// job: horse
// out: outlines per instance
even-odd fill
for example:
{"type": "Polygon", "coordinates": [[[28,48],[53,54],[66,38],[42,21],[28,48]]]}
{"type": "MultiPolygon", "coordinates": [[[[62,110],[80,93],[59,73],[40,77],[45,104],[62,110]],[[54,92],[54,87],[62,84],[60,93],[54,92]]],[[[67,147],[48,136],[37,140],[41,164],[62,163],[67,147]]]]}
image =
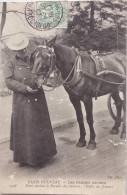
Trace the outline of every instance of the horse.
{"type": "Polygon", "coordinates": [[[76,145],[78,147],[82,147],[86,146],[86,139],[85,141],[86,132],[81,105],[81,100],[84,104],[86,112],[87,123],[88,123],[90,131],[90,138],[86,148],[92,150],[96,149],[96,145],[95,138],[96,136],[93,124],[93,105],[92,98],[102,96],[111,93],[116,105],[117,115],[114,126],[112,127],[111,134],[118,134],[121,123],[121,112],[123,107],[124,113],[124,120],[121,135],[121,139],[125,139],[126,135],[125,124],[125,99],[126,101],[125,93],[125,56],[121,54],[113,53],[99,55],[99,61],[101,58],[101,65],[105,65],[108,71],[101,71],[101,75],[97,76],[97,69],[96,64],[94,60],[88,52],[81,52],[79,55],[74,48],[71,48],[64,45],[55,43],[56,41],[56,37],[50,41],[46,43],[46,46],[38,45],[37,49],[31,54],[31,61],[33,64],[33,71],[32,69],[33,77],[33,82],[37,83],[39,87],[46,83],[50,75],[53,71],[60,72],[63,81],[63,85],[65,89],[69,96],[69,98],[74,107],[75,110],[80,131],[80,136],[78,141],[76,145]],[[119,90],[123,91],[123,102],[119,95],[119,90]]]}

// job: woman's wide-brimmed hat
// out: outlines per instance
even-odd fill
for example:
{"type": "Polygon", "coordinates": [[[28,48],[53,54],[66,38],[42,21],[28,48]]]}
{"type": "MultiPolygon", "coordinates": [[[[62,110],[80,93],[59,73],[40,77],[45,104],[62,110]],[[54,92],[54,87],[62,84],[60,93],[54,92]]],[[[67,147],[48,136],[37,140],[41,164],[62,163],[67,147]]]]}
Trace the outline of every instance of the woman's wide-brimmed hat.
{"type": "Polygon", "coordinates": [[[23,34],[19,33],[20,34],[12,35],[6,42],[7,47],[12,50],[21,50],[27,47],[29,43],[29,39],[23,34]]]}

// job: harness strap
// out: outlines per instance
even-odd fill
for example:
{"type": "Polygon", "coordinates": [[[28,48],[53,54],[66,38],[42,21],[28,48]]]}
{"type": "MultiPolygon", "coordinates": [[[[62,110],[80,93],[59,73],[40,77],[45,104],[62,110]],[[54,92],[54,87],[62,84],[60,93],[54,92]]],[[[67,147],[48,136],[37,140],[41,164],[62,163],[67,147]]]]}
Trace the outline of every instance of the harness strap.
{"type": "Polygon", "coordinates": [[[96,76],[92,75],[86,71],[84,69],[83,72],[84,75],[89,77],[93,79],[98,81],[102,81],[109,84],[118,85],[122,85],[120,84],[124,85],[126,83],[122,82],[124,83],[117,83],[109,81],[107,81],[103,79],[96,76]]]}
{"type": "Polygon", "coordinates": [[[73,78],[72,79],[72,80],[68,82],[67,81],[71,75],[74,70],[76,66],[76,64],[79,58],[79,56],[77,56],[73,67],[72,67],[71,71],[67,77],[63,82],[63,84],[70,84],[70,82],[72,82],[73,78]]]}
{"type": "MultiPolygon", "coordinates": [[[[97,81],[101,81],[109,84],[118,85],[125,84],[123,83],[117,83],[109,81],[104,80],[103,78],[98,78],[100,77],[95,76],[84,70],[81,70],[80,68],[80,72],[81,72],[86,76],[91,78],[97,81]]],[[[76,63],[81,63],[81,57],[79,54],[76,59],[75,63],[70,73],[67,78],[63,81],[63,84],[69,84],[67,85],[72,84],[72,80],[75,78],[73,77],[71,81],[67,82],[66,82],[70,76],[76,65],[76,63]]],[[[121,74],[121,76],[124,76],[122,74],[121,74]]],[[[122,78],[124,77],[122,77],[120,77],[122,78]]]]}
{"type": "Polygon", "coordinates": [[[90,56],[94,63],[96,68],[97,73],[101,71],[106,69],[104,61],[99,57],[96,55],[96,56],[92,54],[94,53],[91,53],[90,56]]]}
{"type": "Polygon", "coordinates": [[[97,100],[98,94],[102,81],[98,81],[97,84],[95,91],[95,100],[97,100]]]}
{"type": "MultiPolygon", "coordinates": [[[[94,54],[94,52],[90,51],[91,52],[90,55],[91,58],[94,62],[96,69],[97,73],[101,71],[103,69],[105,69],[105,65],[102,59],[97,56],[98,52],[97,54],[94,54]]],[[[102,81],[98,81],[96,86],[95,93],[95,100],[97,100],[98,94],[102,81]]],[[[100,76],[101,79],[103,76],[100,76]]]]}
{"type": "Polygon", "coordinates": [[[126,75],[125,77],[124,75],[113,71],[105,70],[103,71],[102,71],[98,73],[97,72],[97,76],[99,76],[109,74],[115,75],[125,80],[126,79],[126,75]]]}

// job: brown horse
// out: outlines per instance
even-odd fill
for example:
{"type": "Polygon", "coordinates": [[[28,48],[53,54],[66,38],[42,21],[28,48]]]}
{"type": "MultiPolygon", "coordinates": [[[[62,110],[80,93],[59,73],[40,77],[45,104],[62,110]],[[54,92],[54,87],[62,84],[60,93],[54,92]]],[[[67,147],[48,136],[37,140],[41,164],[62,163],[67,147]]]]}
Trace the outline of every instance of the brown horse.
{"type": "MultiPolygon", "coordinates": [[[[89,126],[90,132],[90,138],[89,142],[87,146],[88,149],[95,149],[96,147],[95,137],[96,137],[93,125],[93,108],[92,99],[93,97],[102,96],[109,93],[112,93],[112,97],[115,102],[117,112],[117,116],[113,127],[111,131],[112,134],[118,134],[121,123],[121,111],[123,105],[124,112],[125,114],[125,82],[124,78],[125,72],[125,56],[121,54],[111,53],[107,55],[100,55],[99,59],[101,59],[103,63],[102,64],[109,72],[101,71],[101,73],[106,73],[96,77],[97,73],[97,69],[96,64],[89,54],[85,52],[80,53],[80,57],[74,49],[60,44],[55,43],[56,37],[49,42],[47,43],[47,47],[40,46],[35,50],[31,56],[31,59],[33,63],[33,80],[37,82],[39,87],[42,84],[46,83],[47,79],[52,71],[56,68],[60,71],[63,80],[63,84],[65,89],[69,95],[70,100],[73,105],[75,109],[79,126],[80,132],[80,137],[77,144],[78,147],[82,147],[86,146],[86,142],[85,137],[86,133],[83,118],[82,110],[81,105],[81,101],[83,101],[86,111],[86,118],[89,126]],[[121,88],[124,98],[123,102],[120,98],[119,93],[119,88],[121,88]]],[[[125,120],[124,120],[121,134],[121,138],[125,138],[126,133],[125,128],[125,120]]]]}

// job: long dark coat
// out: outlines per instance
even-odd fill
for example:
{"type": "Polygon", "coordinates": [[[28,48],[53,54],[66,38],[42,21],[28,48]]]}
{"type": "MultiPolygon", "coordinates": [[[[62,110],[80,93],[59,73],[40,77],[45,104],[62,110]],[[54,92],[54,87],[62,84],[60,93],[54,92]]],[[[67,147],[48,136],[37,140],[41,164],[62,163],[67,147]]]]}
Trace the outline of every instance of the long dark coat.
{"type": "Polygon", "coordinates": [[[26,62],[20,58],[14,57],[16,58],[5,66],[5,72],[4,70],[5,80],[8,88],[13,91],[13,105],[12,109],[11,128],[10,145],[10,149],[14,151],[14,162],[25,163],[32,165],[40,164],[46,159],[53,156],[57,153],[56,150],[56,146],[50,120],[46,101],[44,92],[41,88],[37,93],[32,94],[27,91],[27,85],[31,86],[30,85],[31,76],[32,76],[30,63],[29,62],[29,58],[28,56],[26,62]]]}

